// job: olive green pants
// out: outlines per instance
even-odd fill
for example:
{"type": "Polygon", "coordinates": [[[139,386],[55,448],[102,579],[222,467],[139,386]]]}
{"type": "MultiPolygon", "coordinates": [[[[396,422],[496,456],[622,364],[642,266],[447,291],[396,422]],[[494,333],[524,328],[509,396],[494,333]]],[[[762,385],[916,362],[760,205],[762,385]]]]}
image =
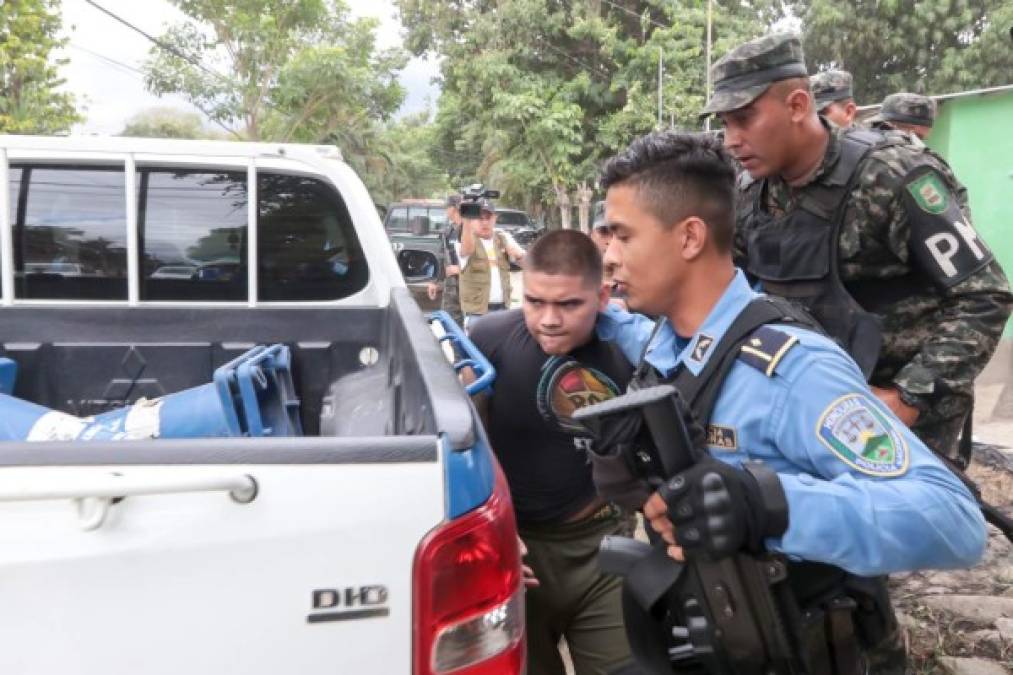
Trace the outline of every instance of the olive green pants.
{"type": "Polygon", "coordinates": [[[520,526],[520,534],[529,551],[525,559],[541,585],[527,590],[526,605],[528,660],[528,675],[562,675],[566,672],[558,647],[561,638],[565,638],[576,675],[603,675],[631,659],[624,628],[621,605],[621,579],[604,575],[598,567],[598,546],[605,535],[632,535],[635,519],[613,509],[605,514],[572,523],[533,527],[520,526]]]}

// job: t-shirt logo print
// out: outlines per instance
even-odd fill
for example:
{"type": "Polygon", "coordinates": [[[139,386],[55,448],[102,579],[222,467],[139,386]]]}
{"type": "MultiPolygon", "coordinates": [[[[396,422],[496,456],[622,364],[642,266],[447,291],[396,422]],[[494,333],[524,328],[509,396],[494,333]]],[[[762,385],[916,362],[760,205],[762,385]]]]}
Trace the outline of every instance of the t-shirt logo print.
{"type": "Polygon", "coordinates": [[[547,422],[557,424],[562,430],[574,433],[587,434],[586,428],[572,419],[573,412],[583,407],[619,396],[619,389],[612,379],[599,370],[585,366],[571,357],[557,357],[550,358],[543,366],[536,397],[538,409],[541,415],[547,422]]]}

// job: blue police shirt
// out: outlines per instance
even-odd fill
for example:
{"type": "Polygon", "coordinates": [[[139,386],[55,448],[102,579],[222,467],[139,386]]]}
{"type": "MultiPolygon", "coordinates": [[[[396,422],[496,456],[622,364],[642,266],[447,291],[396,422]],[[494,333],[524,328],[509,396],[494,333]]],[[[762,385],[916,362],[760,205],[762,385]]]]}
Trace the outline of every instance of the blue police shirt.
{"type": "MultiPolygon", "coordinates": [[[[764,371],[737,358],[720,390],[707,431],[710,454],[732,465],[759,459],[778,474],[789,504],[789,527],[781,537],[766,540],[767,548],[796,558],[835,565],[857,575],[870,576],[923,568],[971,567],[982,557],[987,540],[984,519],[970,492],[870,390],[854,361],[833,340],[796,326],[780,325],[760,328],[775,336],[776,352],[753,350],[770,366],[764,371]]],[[[666,319],[648,350],[645,360],[666,378],[681,364],[697,375],[733,320],[757,296],[739,271],[685,349],[677,348],[678,337],[666,319]]],[[[610,306],[598,319],[597,330],[601,339],[614,340],[633,363],[637,362],[653,330],[654,321],[610,306]]]]}

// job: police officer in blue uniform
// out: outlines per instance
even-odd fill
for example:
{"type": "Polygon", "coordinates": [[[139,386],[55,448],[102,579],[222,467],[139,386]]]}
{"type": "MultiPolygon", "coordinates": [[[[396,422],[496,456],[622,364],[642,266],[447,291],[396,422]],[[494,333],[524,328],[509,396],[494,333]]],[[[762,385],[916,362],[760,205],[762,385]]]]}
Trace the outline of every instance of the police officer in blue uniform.
{"type": "MultiPolygon", "coordinates": [[[[871,392],[855,362],[831,339],[798,323],[776,321],[759,326],[736,344],[730,367],[725,369],[708,419],[702,419],[710,458],[663,484],[642,506],[650,527],[667,542],[669,555],[679,560],[703,553],[712,559],[743,550],[781,552],[791,560],[823,563],[864,578],[913,569],[970,567],[982,557],[986,541],[985,523],[971,493],[871,392]],[[710,494],[717,476],[729,498],[716,519],[710,494]],[[758,461],[775,480],[762,487],[755,471],[743,471],[743,462],[758,461]]],[[[606,189],[606,219],[614,233],[604,261],[614,269],[614,281],[633,314],[611,307],[598,320],[599,337],[616,342],[628,358],[650,368],[662,382],[685,371],[694,376],[706,372],[711,359],[724,357],[719,347],[735,322],[761,295],[753,291],[731,257],[734,216],[734,173],[718,141],[703,135],[659,132],[640,138],[603,168],[602,184],[606,189]],[[643,314],[661,317],[657,325],[643,314]]]]}

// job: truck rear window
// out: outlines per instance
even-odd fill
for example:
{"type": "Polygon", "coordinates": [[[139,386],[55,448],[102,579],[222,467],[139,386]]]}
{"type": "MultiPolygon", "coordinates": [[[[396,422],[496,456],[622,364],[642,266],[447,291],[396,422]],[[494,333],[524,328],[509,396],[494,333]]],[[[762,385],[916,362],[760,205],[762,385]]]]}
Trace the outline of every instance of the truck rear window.
{"type": "MultiPolygon", "coordinates": [[[[16,299],[128,300],[127,205],[123,167],[44,166],[11,164],[9,173],[10,219],[13,227],[16,299]]],[[[136,185],[139,299],[143,301],[247,301],[249,297],[249,193],[245,169],[190,169],[138,166],[136,185]]],[[[349,213],[338,191],[325,180],[260,170],[257,180],[257,299],[264,301],[321,301],[341,299],[362,290],[369,281],[368,268],[349,213]]]]}
{"type": "Polygon", "coordinates": [[[15,280],[15,297],[29,299],[127,300],[126,212],[124,173],[122,169],[112,168],[60,166],[26,166],[12,165],[9,172],[10,220],[13,229],[15,280]]]}
{"type": "Polygon", "coordinates": [[[219,171],[213,172],[144,168],[138,171],[138,218],[141,274],[140,300],[246,301],[248,294],[247,251],[247,175],[245,171],[219,171]]]}

